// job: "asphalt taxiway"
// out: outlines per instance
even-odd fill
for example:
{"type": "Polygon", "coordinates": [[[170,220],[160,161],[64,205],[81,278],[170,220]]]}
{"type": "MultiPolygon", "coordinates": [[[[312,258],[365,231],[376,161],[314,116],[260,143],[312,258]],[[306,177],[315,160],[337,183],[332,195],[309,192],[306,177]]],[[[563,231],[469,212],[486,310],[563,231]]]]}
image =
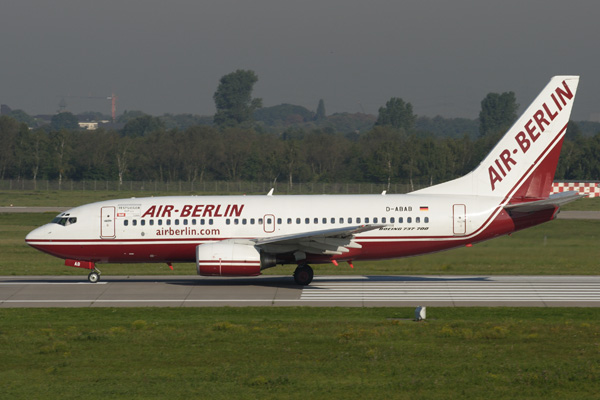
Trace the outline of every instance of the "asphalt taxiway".
{"type": "Polygon", "coordinates": [[[600,276],[317,276],[309,286],[301,287],[294,284],[292,276],[264,276],[248,278],[210,278],[194,276],[103,276],[101,282],[94,284],[88,283],[85,277],[26,276],[20,277],[0,277],[0,308],[33,307],[195,307],[218,306],[341,306],[345,307],[488,306],[566,307],[600,307],[600,276]]]}

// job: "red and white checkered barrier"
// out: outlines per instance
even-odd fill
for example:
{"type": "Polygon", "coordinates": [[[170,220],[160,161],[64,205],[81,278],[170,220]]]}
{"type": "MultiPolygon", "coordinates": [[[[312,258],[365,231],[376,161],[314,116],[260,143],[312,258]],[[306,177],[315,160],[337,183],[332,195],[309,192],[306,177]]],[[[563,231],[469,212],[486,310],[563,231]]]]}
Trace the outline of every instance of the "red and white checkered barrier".
{"type": "Polygon", "coordinates": [[[600,197],[600,182],[553,182],[552,187],[551,194],[564,192],[571,191],[576,191],[582,194],[586,194],[590,197],[600,197]]]}

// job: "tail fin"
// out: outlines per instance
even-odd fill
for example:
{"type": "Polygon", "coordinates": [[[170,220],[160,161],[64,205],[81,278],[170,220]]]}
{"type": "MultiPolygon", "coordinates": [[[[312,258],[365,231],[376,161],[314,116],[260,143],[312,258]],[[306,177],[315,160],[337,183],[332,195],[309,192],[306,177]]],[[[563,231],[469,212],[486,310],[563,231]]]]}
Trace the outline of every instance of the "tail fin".
{"type": "Polygon", "coordinates": [[[576,92],[579,80],[579,76],[554,76],[538,96],[475,170],[460,178],[413,192],[421,194],[444,194],[494,196],[502,197],[503,201],[547,198],[549,195],[576,92]]]}

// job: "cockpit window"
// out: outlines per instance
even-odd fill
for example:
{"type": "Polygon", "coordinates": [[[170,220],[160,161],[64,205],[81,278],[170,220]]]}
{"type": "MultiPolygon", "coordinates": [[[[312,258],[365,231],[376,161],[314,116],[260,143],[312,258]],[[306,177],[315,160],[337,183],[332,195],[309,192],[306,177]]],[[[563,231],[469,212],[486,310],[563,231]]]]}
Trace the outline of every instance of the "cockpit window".
{"type": "Polygon", "coordinates": [[[51,223],[56,223],[63,226],[66,226],[77,223],[77,219],[76,217],[72,217],[58,216],[51,221],[51,223]]]}

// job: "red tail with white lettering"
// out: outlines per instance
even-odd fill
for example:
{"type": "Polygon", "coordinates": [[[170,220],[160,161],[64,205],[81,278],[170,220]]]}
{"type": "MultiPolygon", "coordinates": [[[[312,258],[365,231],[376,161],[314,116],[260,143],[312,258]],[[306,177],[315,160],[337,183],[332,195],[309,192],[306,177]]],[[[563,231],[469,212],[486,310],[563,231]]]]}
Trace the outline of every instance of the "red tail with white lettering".
{"type": "Polygon", "coordinates": [[[501,140],[475,170],[461,178],[415,192],[425,194],[459,194],[501,197],[503,205],[509,201],[524,201],[549,197],[553,179],[574,100],[579,80],[579,76],[557,76],[552,78],[548,84],[501,140]]]}

